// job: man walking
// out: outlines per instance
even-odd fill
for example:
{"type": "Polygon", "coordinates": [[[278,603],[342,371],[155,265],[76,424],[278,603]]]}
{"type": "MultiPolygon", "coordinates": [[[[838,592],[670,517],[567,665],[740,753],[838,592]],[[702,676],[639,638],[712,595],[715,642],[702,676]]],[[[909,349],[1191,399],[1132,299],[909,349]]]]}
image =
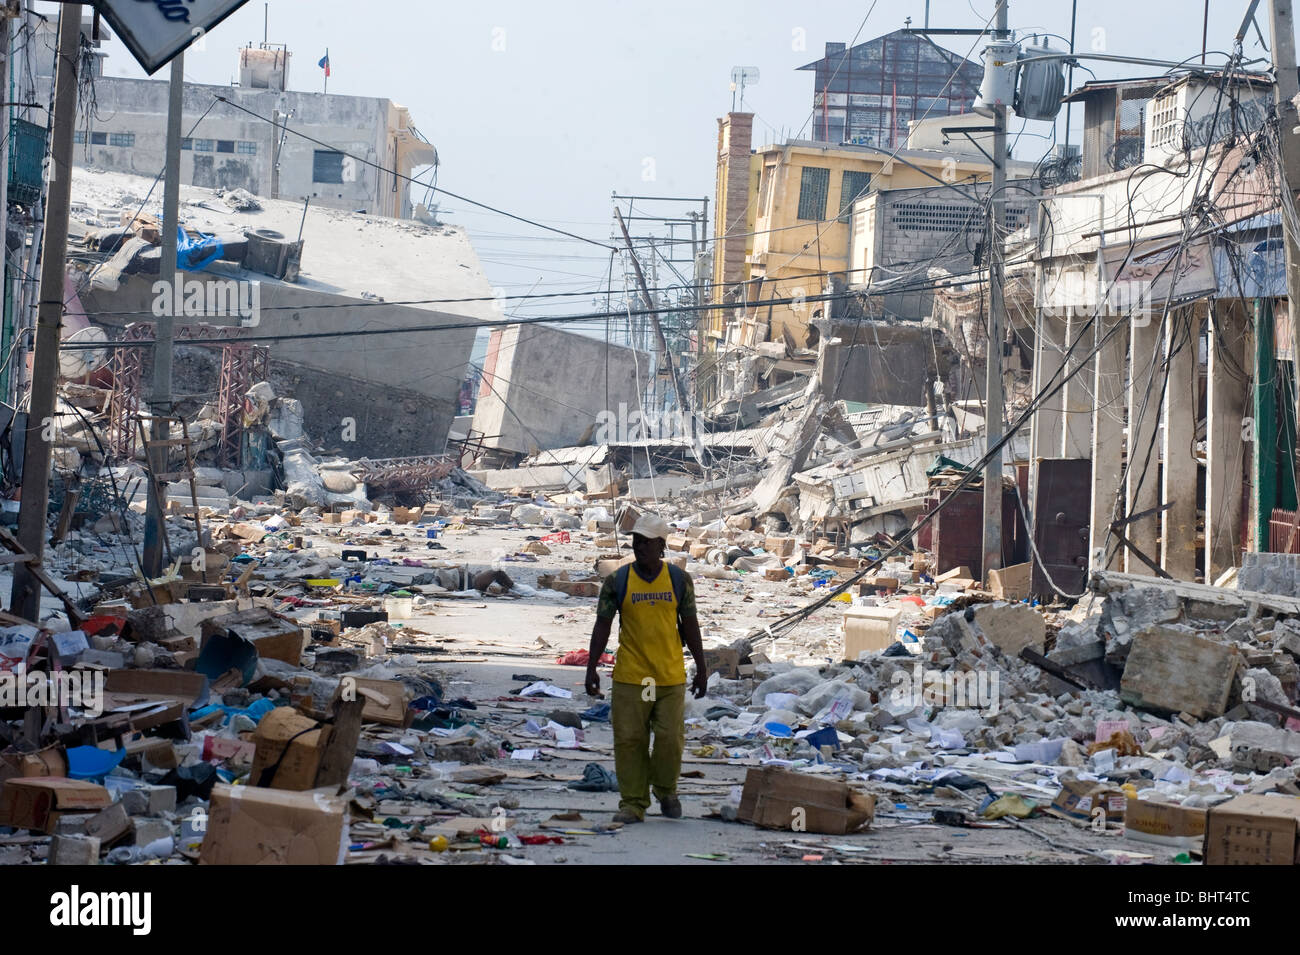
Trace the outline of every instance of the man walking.
{"type": "Polygon", "coordinates": [[[611,719],[614,736],[615,768],[620,790],[619,812],[613,817],[616,822],[640,823],[650,805],[651,788],[666,818],[681,818],[682,808],[676,793],[685,739],[684,720],[686,677],[682,646],[688,647],[697,667],[692,689],[696,699],[705,696],[708,676],[703,653],[693,587],[688,573],[663,561],[669,525],[662,518],[649,514],[641,516],[632,529],[634,562],[606,578],[599,595],[596,621],[591,636],[585,691],[592,696],[601,696],[597,663],[607,646],[614,617],[620,615],[619,642],[611,689],[611,719]]]}

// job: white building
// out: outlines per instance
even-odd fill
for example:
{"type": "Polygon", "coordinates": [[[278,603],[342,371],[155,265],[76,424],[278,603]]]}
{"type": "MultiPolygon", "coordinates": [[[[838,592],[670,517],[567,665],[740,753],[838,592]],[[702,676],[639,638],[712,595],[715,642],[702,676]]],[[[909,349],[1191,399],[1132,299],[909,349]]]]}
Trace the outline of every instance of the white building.
{"type": "MultiPolygon", "coordinates": [[[[240,50],[240,84],[231,86],[185,83],[183,99],[181,182],[206,188],[243,189],[258,196],[310,201],[313,205],[409,219],[423,197],[419,186],[413,198],[407,177],[437,161],[436,149],[415,129],[408,110],[389,99],[288,90],[290,52],[279,46],[265,44],[240,50]]],[[[75,165],[155,177],[164,166],[169,84],[166,79],[134,79],[102,75],[102,57],[93,79],[94,107],[76,131],[75,165]]],[[[54,64],[52,26],[46,43],[38,44],[37,101],[47,102],[54,64]]]]}

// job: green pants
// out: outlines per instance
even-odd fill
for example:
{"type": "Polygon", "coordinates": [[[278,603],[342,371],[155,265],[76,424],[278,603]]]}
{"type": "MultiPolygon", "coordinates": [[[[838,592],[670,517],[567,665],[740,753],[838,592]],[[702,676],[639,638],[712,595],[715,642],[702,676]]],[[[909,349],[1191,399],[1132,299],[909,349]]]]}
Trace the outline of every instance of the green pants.
{"type": "Polygon", "coordinates": [[[614,682],[611,691],[611,717],[614,739],[615,766],[620,792],[619,808],[642,816],[650,806],[650,789],[660,800],[676,795],[685,738],[684,715],[686,685],[646,686],[614,682]],[[650,745],[652,733],[654,738],[653,750],[650,745]]]}

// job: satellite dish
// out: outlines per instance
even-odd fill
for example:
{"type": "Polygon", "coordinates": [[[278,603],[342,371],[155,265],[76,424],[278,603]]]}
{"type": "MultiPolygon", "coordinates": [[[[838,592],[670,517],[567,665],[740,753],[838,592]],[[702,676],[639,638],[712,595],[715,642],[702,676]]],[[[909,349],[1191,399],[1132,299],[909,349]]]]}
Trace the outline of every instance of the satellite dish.
{"type": "MultiPolygon", "coordinates": [[[[109,354],[107,348],[77,348],[75,349],[61,349],[59,355],[61,377],[68,379],[77,379],[90,374],[107,364],[109,354]]],[[[88,326],[72,334],[62,341],[66,344],[87,344],[108,343],[108,337],[104,330],[96,326],[88,326]]]]}

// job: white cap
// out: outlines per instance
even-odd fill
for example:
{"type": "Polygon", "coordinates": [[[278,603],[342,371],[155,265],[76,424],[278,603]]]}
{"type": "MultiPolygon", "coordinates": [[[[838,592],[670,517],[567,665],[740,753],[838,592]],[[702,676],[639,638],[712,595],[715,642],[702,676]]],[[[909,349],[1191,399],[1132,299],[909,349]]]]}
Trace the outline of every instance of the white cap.
{"type": "Polygon", "coordinates": [[[670,526],[663,518],[651,513],[646,513],[639,516],[630,533],[640,535],[647,538],[657,538],[666,540],[670,530],[670,526]]]}

